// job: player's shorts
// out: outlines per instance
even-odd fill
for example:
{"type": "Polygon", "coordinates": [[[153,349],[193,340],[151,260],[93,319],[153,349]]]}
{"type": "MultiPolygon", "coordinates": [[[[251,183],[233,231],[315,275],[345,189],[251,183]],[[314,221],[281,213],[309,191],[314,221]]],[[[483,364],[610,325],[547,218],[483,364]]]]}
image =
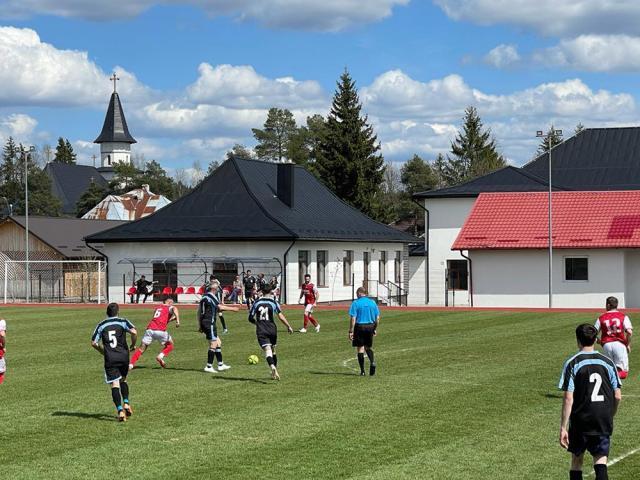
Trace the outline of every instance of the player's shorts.
{"type": "Polygon", "coordinates": [[[313,313],[314,305],[310,303],[306,303],[308,304],[305,304],[305,308],[304,311],[306,315],[313,313]]]}
{"type": "Polygon", "coordinates": [[[625,371],[629,371],[629,365],[628,354],[626,346],[622,342],[616,341],[604,343],[603,348],[604,354],[612,360],[616,366],[620,368],[625,371]]]}
{"type": "Polygon", "coordinates": [[[263,326],[257,325],[256,332],[257,340],[261,348],[263,348],[266,346],[270,346],[275,347],[277,344],[277,328],[274,323],[269,322],[267,325],[263,326]]]}
{"type": "Polygon", "coordinates": [[[586,450],[593,456],[608,456],[610,449],[610,436],[598,435],[584,435],[582,432],[569,428],[569,444],[568,451],[577,456],[582,455],[586,450]]]}
{"type": "Polygon", "coordinates": [[[109,384],[119,380],[126,377],[129,371],[128,364],[105,364],[105,383],[109,384]]]}
{"type": "Polygon", "coordinates": [[[217,328],[215,322],[211,322],[211,323],[208,322],[203,324],[203,332],[205,336],[208,341],[214,341],[218,340],[217,328]]]}
{"type": "Polygon", "coordinates": [[[0,374],[4,373],[6,370],[6,361],[4,357],[3,357],[1,358],[0,359],[0,374]]]}
{"type": "Polygon", "coordinates": [[[373,344],[373,340],[375,328],[375,324],[358,324],[356,323],[354,328],[352,346],[355,347],[365,347],[370,348],[373,344]]]}
{"type": "Polygon", "coordinates": [[[155,340],[164,345],[165,344],[173,341],[170,335],[167,331],[155,330],[147,329],[145,332],[143,337],[141,341],[143,345],[149,345],[155,340]]]}

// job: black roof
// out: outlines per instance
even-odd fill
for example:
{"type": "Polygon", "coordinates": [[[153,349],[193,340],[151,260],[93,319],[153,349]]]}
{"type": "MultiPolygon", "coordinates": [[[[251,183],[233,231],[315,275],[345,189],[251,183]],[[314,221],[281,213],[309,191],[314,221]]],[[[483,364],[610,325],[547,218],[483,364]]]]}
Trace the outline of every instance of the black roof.
{"type": "MultiPolygon", "coordinates": [[[[91,249],[84,243],[83,238],[94,233],[125,223],[124,221],[102,220],[89,220],[74,218],[33,216],[29,215],[29,232],[67,258],[94,258],[99,256],[96,251],[91,249]]],[[[8,218],[25,229],[25,216],[13,216],[8,218]]]]}
{"type": "MultiPolygon", "coordinates": [[[[559,144],[552,149],[552,184],[555,190],[597,191],[602,190],[640,190],[640,127],[622,127],[620,128],[589,128],[559,144]]],[[[474,197],[484,192],[540,191],[548,189],[548,155],[544,153],[520,168],[510,166],[456,186],[416,194],[414,198],[470,197],[474,197]]]]}
{"type": "Polygon", "coordinates": [[[178,241],[249,240],[345,240],[376,242],[417,242],[416,238],[373,220],[340,200],[310,173],[300,166],[292,166],[294,173],[294,205],[292,209],[277,197],[277,164],[253,160],[234,158],[226,161],[200,184],[194,191],[147,217],[88,237],[89,242],[178,241]]]}
{"type": "Polygon", "coordinates": [[[76,211],[76,204],[82,195],[89,187],[92,181],[105,188],[108,186],[108,182],[104,179],[98,170],[94,166],[67,164],[54,162],[51,162],[46,165],[44,170],[48,175],[51,181],[53,195],[60,199],[63,213],[75,215],[76,211]]]}
{"type": "Polygon", "coordinates": [[[130,135],[127,125],[124,113],[118,94],[113,91],[110,101],[101,133],[93,142],[98,144],[108,142],[119,142],[132,144],[138,142],[130,135]]]}

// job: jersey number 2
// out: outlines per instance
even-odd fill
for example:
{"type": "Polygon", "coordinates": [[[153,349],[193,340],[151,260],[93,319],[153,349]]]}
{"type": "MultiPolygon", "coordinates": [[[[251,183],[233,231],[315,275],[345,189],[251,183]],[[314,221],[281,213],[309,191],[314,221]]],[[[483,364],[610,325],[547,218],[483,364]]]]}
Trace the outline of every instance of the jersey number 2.
{"type": "Polygon", "coordinates": [[[596,383],[592,392],[591,399],[592,402],[604,402],[605,398],[604,395],[599,394],[602,383],[602,378],[600,374],[596,373],[592,373],[590,376],[590,383],[596,383]]]}
{"type": "Polygon", "coordinates": [[[108,332],[108,336],[109,344],[111,348],[115,348],[117,345],[117,343],[116,332],[113,330],[109,331],[108,332]]]}

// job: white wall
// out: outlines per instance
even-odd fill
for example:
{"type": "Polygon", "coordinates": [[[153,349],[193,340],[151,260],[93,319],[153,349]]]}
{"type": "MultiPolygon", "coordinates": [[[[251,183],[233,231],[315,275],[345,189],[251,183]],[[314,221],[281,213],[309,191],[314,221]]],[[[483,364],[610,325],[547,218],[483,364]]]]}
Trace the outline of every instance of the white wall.
{"type": "Polygon", "coordinates": [[[408,300],[407,302],[409,306],[425,306],[426,273],[427,257],[425,256],[409,256],[409,279],[408,300]]]}
{"type": "MultiPolygon", "coordinates": [[[[425,199],[424,206],[429,211],[428,218],[429,229],[428,234],[428,265],[429,305],[440,306],[445,305],[445,271],[447,267],[447,260],[464,260],[459,251],[452,251],[451,247],[475,202],[476,198],[443,198],[425,199]]],[[[469,305],[468,291],[455,291],[455,305],[469,305]]],[[[453,304],[452,291],[449,295],[449,305],[453,304]]]]}
{"type": "Polygon", "coordinates": [[[634,250],[627,250],[625,254],[625,304],[626,308],[640,308],[640,251],[634,250]]]}
{"type": "MultiPolygon", "coordinates": [[[[312,282],[317,283],[317,250],[328,250],[327,285],[319,288],[320,302],[351,300],[352,296],[352,285],[343,285],[343,259],[345,250],[354,250],[354,258],[352,271],[355,275],[355,289],[362,285],[364,273],[363,258],[363,251],[370,251],[370,280],[378,280],[378,268],[381,250],[387,251],[387,277],[393,281],[395,252],[403,250],[403,245],[391,243],[387,244],[348,242],[315,242],[297,241],[288,253],[287,278],[287,303],[296,303],[299,297],[298,260],[298,250],[310,251],[308,272],[312,275],[312,282]]],[[[118,243],[106,244],[101,250],[107,255],[109,263],[109,298],[118,302],[123,300],[122,276],[126,274],[127,282],[132,278],[133,270],[131,265],[117,263],[124,258],[187,257],[195,256],[206,257],[277,257],[282,263],[284,254],[292,242],[251,242],[236,241],[232,242],[196,242],[118,243]]],[[[259,268],[252,267],[253,274],[259,273],[259,268]]],[[[149,274],[150,266],[145,269],[145,274],[149,274]]],[[[179,264],[178,271],[179,278],[181,269],[179,264]]]]}
{"type": "Polygon", "coordinates": [[[101,167],[111,167],[118,163],[130,163],[131,147],[129,143],[111,142],[101,143],[101,167]],[[112,162],[109,164],[108,156],[112,162]]]}
{"type": "MultiPolygon", "coordinates": [[[[546,250],[479,250],[470,252],[472,263],[472,282],[474,306],[481,307],[548,307],[548,258],[546,250]]],[[[602,249],[586,250],[571,250],[559,249],[554,251],[553,262],[553,306],[560,308],[602,308],[606,297],[612,295],[619,299],[621,308],[625,306],[625,250],[602,249]],[[566,281],[564,260],[566,256],[588,256],[589,281],[566,281]]]]}

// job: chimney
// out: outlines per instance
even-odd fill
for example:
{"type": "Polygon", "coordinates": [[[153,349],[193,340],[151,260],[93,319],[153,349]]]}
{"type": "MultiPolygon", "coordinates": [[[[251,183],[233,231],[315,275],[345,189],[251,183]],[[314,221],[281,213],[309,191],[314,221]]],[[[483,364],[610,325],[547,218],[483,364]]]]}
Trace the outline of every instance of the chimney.
{"type": "Polygon", "coordinates": [[[277,166],[277,197],[285,204],[291,208],[294,208],[294,163],[279,163],[277,166]]]}

